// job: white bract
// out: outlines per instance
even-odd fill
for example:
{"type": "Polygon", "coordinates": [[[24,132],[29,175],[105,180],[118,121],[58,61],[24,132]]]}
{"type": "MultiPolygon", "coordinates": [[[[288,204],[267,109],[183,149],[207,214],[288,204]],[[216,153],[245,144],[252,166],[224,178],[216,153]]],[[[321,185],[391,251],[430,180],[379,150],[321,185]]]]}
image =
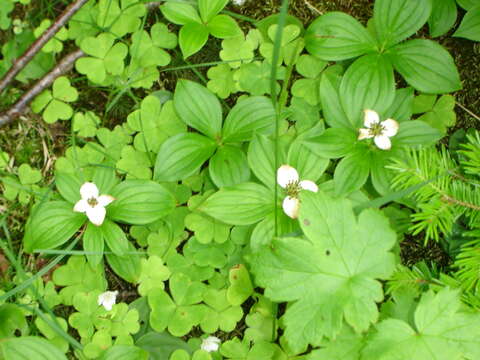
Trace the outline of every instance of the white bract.
{"type": "Polygon", "coordinates": [[[106,291],[98,296],[98,298],[97,302],[100,307],[100,305],[102,306],[108,311],[112,310],[113,305],[116,303],[116,296],[118,295],[118,291],[106,291]]]}
{"type": "Polygon", "coordinates": [[[298,213],[300,204],[298,197],[300,190],[308,190],[314,192],[318,192],[318,186],[313,181],[307,180],[299,180],[299,176],[296,169],[288,165],[281,165],[277,171],[277,181],[280,186],[285,189],[287,195],[284,199],[282,205],[284,211],[286,215],[294,219],[298,217],[298,213]]]}
{"type": "Polygon", "coordinates": [[[232,3],[237,6],[241,6],[245,4],[246,0],[232,0],[232,3]]]}
{"type": "Polygon", "coordinates": [[[359,133],[358,140],[373,138],[375,145],[379,148],[383,150],[387,150],[391,149],[391,143],[390,138],[396,135],[398,131],[399,127],[398,122],[392,119],[388,119],[384,121],[380,122],[380,118],[377,112],[368,109],[364,111],[364,124],[365,128],[359,129],[359,133]]]}
{"type": "Polygon", "coordinates": [[[203,339],[200,349],[209,352],[214,352],[218,350],[220,345],[221,341],[220,339],[214,336],[210,336],[204,339],[203,339]]]}
{"type": "Polygon", "coordinates": [[[116,199],[109,195],[99,195],[99,191],[96,185],[90,182],[87,182],[82,185],[80,189],[81,199],[75,205],[73,210],[77,212],[85,213],[88,218],[94,225],[98,226],[102,225],[105,218],[106,212],[105,206],[106,206],[116,199]]]}

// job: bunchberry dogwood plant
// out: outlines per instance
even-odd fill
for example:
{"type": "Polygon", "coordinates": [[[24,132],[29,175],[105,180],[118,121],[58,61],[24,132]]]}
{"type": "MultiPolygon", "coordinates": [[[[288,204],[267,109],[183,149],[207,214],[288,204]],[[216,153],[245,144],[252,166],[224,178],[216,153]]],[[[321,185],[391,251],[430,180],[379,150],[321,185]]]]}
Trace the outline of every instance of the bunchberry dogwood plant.
{"type": "Polygon", "coordinates": [[[282,203],[282,207],[286,215],[293,219],[297,219],[300,205],[299,195],[301,190],[307,190],[313,192],[318,192],[318,186],[313,181],[307,180],[300,180],[299,175],[296,169],[288,165],[281,165],[277,171],[277,182],[285,191],[286,195],[282,203]]]}
{"type": "Polygon", "coordinates": [[[75,205],[73,209],[75,212],[85,213],[88,218],[94,225],[99,226],[103,224],[105,218],[106,212],[105,207],[115,200],[115,198],[109,195],[99,195],[99,191],[96,185],[90,182],[86,182],[81,186],[80,190],[81,198],[75,205]]]}
{"type": "Polygon", "coordinates": [[[375,145],[379,148],[383,150],[391,150],[391,142],[390,138],[396,135],[398,131],[399,127],[398,122],[392,119],[387,119],[383,121],[380,121],[380,118],[377,112],[368,109],[364,111],[364,124],[365,128],[360,128],[359,131],[358,140],[368,139],[373,138],[375,145]]]}

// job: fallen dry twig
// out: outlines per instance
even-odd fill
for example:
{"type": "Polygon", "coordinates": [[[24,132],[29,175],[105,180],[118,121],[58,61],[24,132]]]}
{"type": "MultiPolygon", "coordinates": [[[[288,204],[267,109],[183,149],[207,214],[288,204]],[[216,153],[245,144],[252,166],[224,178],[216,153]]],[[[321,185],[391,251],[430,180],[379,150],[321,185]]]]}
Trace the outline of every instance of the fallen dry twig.
{"type": "Polygon", "coordinates": [[[9,70],[0,81],[0,92],[1,94],[15,77],[32,59],[41,49],[67,22],[88,0],[76,0],[65,9],[65,10],[45,32],[30,46],[20,58],[16,59],[9,70]]]}

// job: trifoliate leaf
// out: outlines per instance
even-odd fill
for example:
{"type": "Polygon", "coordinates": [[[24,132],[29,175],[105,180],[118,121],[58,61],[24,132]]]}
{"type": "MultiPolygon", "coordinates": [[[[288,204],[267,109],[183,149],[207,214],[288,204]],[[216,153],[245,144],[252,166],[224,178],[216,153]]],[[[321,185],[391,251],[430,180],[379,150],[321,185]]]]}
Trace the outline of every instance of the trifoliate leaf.
{"type": "MultiPolygon", "coordinates": [[[[51,52],[56,53],[60,53],[63,49],[63,45],[62,41],[67,40],[68,36],[68,32],[66,28],[63,27],[55,34],[56,35],[43,46],[42,51],[49,53],[51,52]]],[[[34,37],[39,38],[51,25],[51,20],[45,18],[38,27],[34,31],[34,37]]]]}
{"type": "Polygon", "coordinates": [[[228,302],[225,289],[221,290],[209,289],[203,294],[203,300],[207,307],[206,314],[203,320],[201,321],[200,326],[205,333],[213,333],[219,329],[226,332],[234,331],[238,321],[240,321],[243,315],[242,307],[238,306],[233,306],[228,302]]]}
{"type": "Polygon", "coordinates": [[[170,272],[168,268],[164,265],[163,261],[160,257],[156,256],[151,256],[147,259],[141,259],[141,268],[142,268],[139,280],[139,284],[138,291],[141,296],[146,296],[154,289],[158,288],[164,290],[164,282],[170,277],[170,272]]]}
{"type": "Polygon", "coordinates": [[[40,171],[36,169],[32,169],[29,164],[21,164],[18,170],[19,181],[20,179],[21,184],[26,185],[34,184],[38,182],[42,179],[42,176],[40,171]]]}
{"type": "Polygon", "coordinates": [[[245,63],[249,63],[253,60],[254,54],[255,45],[253,41],[246,40],[244,34],[240,35],[240,36],[223,40],[222,43],[222,49],[219,55],[223,61],[228,62],[228,64],[223,64],[235,69],[240,67],[240,65],[245,63]]]}
{"type": "Polygon", "coordinates": [[[127,146],[123,147],[121,154],[121,158],[116,164],[117,170],[122,173],[127,173],[127,178],[136,179],[143,179],[147,180],[151,179],[152,175],[151,167],[152,165],[150,160],[148,156],[145,152],[135,150],[133,146],[127,146]]]}
{"type": "Polygon", "coordinates": [[[214,67],[210,67],[207,73],[208,78],[210,79],[207,84],[207,88],[211,91],[218,95],[219,97],[224,99],[228,97],[231,93],[235,93],[238,89],[237,88],[237,84],[233,76],[234,73],[231,68],[228,64],[220,64],[214,67]]]}
{"type": "Polygon", "coordinates": [[[78,133],[79,136],[84,137],[92,137],[96,135],[97,127],[100,123],[100,118],[96,114],[91,111],[84,113],[76,113],[73,117],[73,130],[78,133]]]}
{"type": "Polygon", "coordinates": [[[371,209],[365,210],[356,218],[350,201],[345,199],[334,199],[321,192],[315,193],[306,191],[301,193],[300,224],[308,240],[297,238],[277,238],[272,241],[271,246],[263,249],[252,260],[252,269],[259,285],[266,287],[265,295],[276,302],[287,301],[292,302],[284,315],[285,335],[289,345],[296,351],[302,351],[310,344],[318,346],[324,336],[334,338],[341,330],[344,320],[358,332],[364,331],[378,319],[378,311],[376,303],[383,300],[382,284],[376,279],[385,279],[392,273],[395,263],[394,255],[389,252],[396,240],[396,235],[390,228],[387,219],[379,212],[371,209]]]}

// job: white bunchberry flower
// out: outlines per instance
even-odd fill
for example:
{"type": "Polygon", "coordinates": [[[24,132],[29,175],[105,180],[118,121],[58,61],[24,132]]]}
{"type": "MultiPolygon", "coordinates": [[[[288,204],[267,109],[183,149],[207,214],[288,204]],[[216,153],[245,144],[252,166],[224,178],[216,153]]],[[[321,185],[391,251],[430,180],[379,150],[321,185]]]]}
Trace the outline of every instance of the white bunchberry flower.
{"type": "Polygon", "coordinates": [[[203,350],[209,352],[214,352],[218,350],[220,345],[221,341],[220,339],[214,336],[209,336],[203,340],[200,347],[202,351],[203,350]]]}
{"type": "Polygon", "coordinates": [[[286,196],[282,203],[282,207],[286,215],[294,219],[298,217],[298,214],[300,202],[298,198],[299,192],[302,190],[308,190],[314,192],[318,192],[318,186],[313,181],[307,180],[299,180],[299,176],[296,169],[288,165],[281,165],[277,171],[277,181],[280,186],[286,190],[286,196]]]}
{"type": "Polygon", "coordinates": [[[107,291],[103,293],[101,293],[98,297],[98,298],[97,302],[99,306],[102,306],[108,311],[112,310],[113,305],[116,303],[116,296],[118,295],[118,291],[107,291]]]}
{"type": "Polygon", "coordinates": [[[80,189],[81,199],[75,205],[73,211],[85,213],[88,218],[94,225],[98,226],[102,225],[105,218],[106,212],[105,206],[106,206],[116,199],[109,195],[99,195],[99,191],[96,185],[90,182],[87,182],[82,185],[80,189]]]}
{"type": "Polygon", "coordinates": [[[232,3],[237,6],[241,6],[245,4],[246,0],[232,0],[232,3]]]}
{"type": "Polygon", "coordinates": [[[365,128],[360,128],[359,133],[358,140],[361,140],[369,138],[373,138],[375,145],[379,148],[383,150],[391,150],[391,142],[389,138],[394,136],[398,133],[399,126],[398,122],[392,119],[388,119],[384,121],[380,122],[380,118],[377,112],[367,109],[364,112],[364,124],[365,128]]]}

